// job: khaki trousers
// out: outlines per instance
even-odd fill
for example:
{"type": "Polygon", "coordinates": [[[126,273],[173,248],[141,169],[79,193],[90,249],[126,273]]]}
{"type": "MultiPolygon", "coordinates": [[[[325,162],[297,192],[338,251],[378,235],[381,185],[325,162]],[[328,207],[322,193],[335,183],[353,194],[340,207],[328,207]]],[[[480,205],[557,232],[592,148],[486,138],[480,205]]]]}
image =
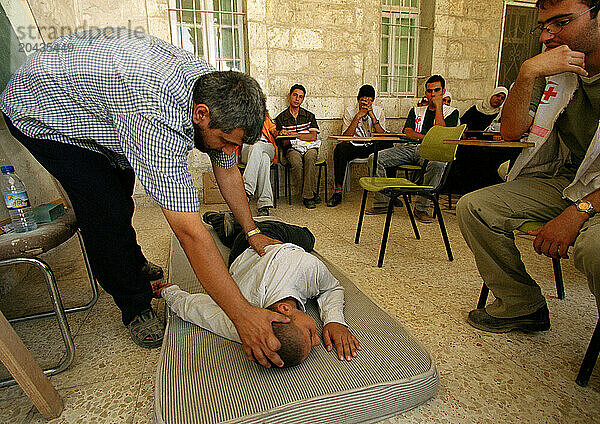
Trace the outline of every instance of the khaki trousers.
{"type": "Polygon", "coordinates": [[[303,154],[292,148],[289,148],[286,153],[286,157],[291,166],[291,175],[293,182],[298,188],[302,187],[302,199],[311,199],[315,196],[316,176],[316,169],[315,164],[317,157],[318,149],[310,149],[303,154]]]}
{"type": "MultiPolygon", "coordinates": [[[[546,303],[538,285],[526,271],[515,243],[513,231],[529,220],[548,221],[560,214],[570,203],[562,198],[562,191],[572,180],[572,176],[560,176],[554,177],[536,176],[534,177],[521,177],[512,181],[484,188],[463,196],[457,204],[457,216],[460,229],[469,247],[472,251],[480,274],[483,280],[496,297],[495,301],[486,307],[486,311],[491,315],[498,318],[511,318],[526,315],[536,311],[546,303]]],[[[590,289],[596,298],[597,305],[600,312],[600,227],[600,213],[585,222],[580,231],[573,248],[574,264],[576,268],[586,275],[590,289]]]]}

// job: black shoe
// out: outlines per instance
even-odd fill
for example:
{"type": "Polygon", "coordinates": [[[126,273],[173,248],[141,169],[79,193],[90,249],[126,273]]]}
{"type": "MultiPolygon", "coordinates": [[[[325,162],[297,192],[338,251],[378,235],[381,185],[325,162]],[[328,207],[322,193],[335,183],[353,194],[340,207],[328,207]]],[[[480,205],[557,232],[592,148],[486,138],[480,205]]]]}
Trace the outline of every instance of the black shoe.
{"type": "Polygon", "coordinates": [[[269,211],[269,207],[259,207],[257,211],[257,216],[268,216],[270,215],[269,211]]]}
{"type": "Polygon", "coordinates": [[[163,269],[159,266],[152,263],[148,261],[142,267],[142,272],[148,277],[149,281],[154,281],[163,278],[164,272],[163,274],[163,269]]]}
{"type": "Polygon", "coordinates": [[[313,199],[303,199],[303,203],[305,207],[309,209],[313,209],[316,208],[316,205],[313,199]]]}
{"type": "Polygon", "coordinates": [[[550,329],[549,311],[546,304],[537,311],[531,314],[519,317],[511,318],[495,318],[488,314],[484,308],[472,310],[469,314],[467,322],[472,326],[481,330],[496,333],[505,333],[514,330],[520,330],[528,332],[546,331],[550,329]]]}
{"type": "Polygon", "coordinates": [[[221,212],[207,211],[209,212],[205,212],[202,216],[202,218],[205,223],[210,225],[214,227],[215,223],[219,221],[222,221],[223,217],[223,213],[221,212]]]}
{"type": "Polygon", "coordinates": [[[338,192],[334,193],[327,203],[327,206],[330,207],[334,207],[338,205],[342,202],[342,194],[341,192],[338,192]]]}
{"type": "Polygon", "coordinates": [[[136,315],[132,321],[126,326],[134,343],[145,348],[154,348],[159,347],[162,345],[164,333],[164,327],[151,307],[136,315]]]}
{"type": "Polygon", "coordinates": [[[316,203],[314,204],[319,204],[323,201],[322,200],[319,194],[317,193],[315,193],[313,198],[312,200],[316,203]]]}

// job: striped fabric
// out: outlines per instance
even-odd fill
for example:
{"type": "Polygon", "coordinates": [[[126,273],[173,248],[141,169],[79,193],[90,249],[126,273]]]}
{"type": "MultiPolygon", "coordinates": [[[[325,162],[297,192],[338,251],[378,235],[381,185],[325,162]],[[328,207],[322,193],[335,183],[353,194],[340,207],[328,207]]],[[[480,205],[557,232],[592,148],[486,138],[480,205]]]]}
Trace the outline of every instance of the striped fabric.
{"type": "MultiPolygon", "coordinates": [[[[317,254],[346,289],[346,319],[364,350],[349,363],[339,361],[333,353],[327,351],[321,346],[314,348],[304,364],[288,369],[267,369],[246,360],[241,345],[233,343],[169,314],[157,375],[155,393],[155,418],[157,423],[351,423],[375,422],[413,408],[429,399],[437,392],[438,374],[432,358],[404,329],[366,296],[335,267],[317,254]]],[[[186,290],[197,291],[201,289],[177,240],[172,238],[169,279],[186,290]]],[[[306,311],[319,321],[316,302],[308,302],[306,311]]]]}

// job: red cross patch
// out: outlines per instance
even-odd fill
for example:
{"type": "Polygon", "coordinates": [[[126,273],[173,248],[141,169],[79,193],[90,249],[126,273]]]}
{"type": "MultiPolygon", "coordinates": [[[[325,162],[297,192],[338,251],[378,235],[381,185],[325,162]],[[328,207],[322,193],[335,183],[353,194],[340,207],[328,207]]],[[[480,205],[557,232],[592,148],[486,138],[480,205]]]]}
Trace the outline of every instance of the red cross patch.
{"type": "Polygon", "coordinates": [[[542,97],[540,101],[540,104],[547,104],[551,101],[552,97],[555,97],[559,94],[553,89],[558,85],[556,82],[549,80],[547,83],[545,90],[542,97]]]}

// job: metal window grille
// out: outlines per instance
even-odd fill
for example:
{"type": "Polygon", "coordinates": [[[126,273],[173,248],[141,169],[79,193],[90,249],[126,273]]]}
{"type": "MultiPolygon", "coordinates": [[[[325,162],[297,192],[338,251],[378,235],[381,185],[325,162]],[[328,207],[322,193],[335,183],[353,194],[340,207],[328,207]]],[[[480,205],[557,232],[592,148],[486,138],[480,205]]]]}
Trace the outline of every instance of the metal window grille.
{"type": "Polygon", "coordinates": [[[420,24],[420,0],[382,0],[381,25],[379,88],[380,95],[412,97],[416,96],[418,68],[417,70],[418,47],[420,24]]]}
{"type": "Polygon", "coordinates": [[[171,42],[176,45],[205,59],[219,70],[233,70],[244,72],[245,68],[245,13],[242,0],[170,0],[169,16],[171,31],[171,42]]]}

